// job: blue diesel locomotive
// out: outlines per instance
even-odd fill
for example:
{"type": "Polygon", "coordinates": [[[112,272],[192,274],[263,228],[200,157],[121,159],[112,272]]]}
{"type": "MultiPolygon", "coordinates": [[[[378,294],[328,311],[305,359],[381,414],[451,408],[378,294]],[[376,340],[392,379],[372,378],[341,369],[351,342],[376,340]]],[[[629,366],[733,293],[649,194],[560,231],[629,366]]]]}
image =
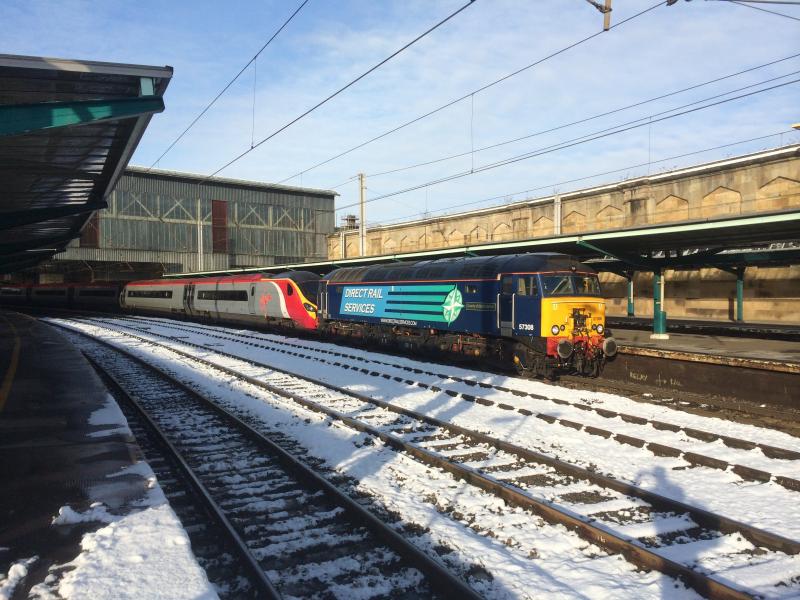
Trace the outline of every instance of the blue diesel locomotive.
{"type": "Polygon", "coordinates": [[[338,269],[321,279],[318,297],[320,330],[323,335],[354,338],[413,351],[447,352],[483,358],[506,366],[512,362],[520,373],[549,376],[559,369],[575,370],[586,375],[599,375],[605,358],[613,356],[617,349],[615,341],[605,330],[605,305],[596,273],[570,256],[552,253],[538,253],[485,257],[443,259],[400,264],[338,269]]]}

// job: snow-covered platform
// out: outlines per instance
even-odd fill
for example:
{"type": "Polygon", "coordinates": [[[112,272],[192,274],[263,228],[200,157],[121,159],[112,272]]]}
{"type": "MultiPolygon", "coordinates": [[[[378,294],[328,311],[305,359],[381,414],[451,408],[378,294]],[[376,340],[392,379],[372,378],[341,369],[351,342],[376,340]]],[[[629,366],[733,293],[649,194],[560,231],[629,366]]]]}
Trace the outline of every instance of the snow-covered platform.
{"type": "Polygon", "coordinates": [[[0,496],[0,599],[22,593],[36,585],[40,594],[55,592],[62,597],[111,597],[122,590],[103,589],[103,584],[130,588],[119,596],[160,597],[171,590],[182,597],[216,596],[190,550],[188,538],[165,499],[148,465],[141,461],[139,449],[120,410],[85,358],[56,330],[19,313],[0,312],[0,477],[3,492],[0,496]],[[179,583],[189,589],[174,589],[175,565],[163,562],[167,558],[178,561],[179,583]]]}

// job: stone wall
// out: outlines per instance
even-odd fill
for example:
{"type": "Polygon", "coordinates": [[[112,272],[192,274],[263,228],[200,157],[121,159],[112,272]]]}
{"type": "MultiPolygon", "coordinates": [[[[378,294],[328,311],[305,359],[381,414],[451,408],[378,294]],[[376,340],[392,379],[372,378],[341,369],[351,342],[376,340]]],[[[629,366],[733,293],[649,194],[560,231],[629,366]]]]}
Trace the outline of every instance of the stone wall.
{"type": "MultiPolygon", "coordinates": [[[[666,271],[664,306],[669,318],[690,318],[725,321],[735,319],[736,291],[736,277],[732,274],[711,268],[692,271],[666,271]]],[[[771,268],[750,267],[746,270],[744,292],[744,321],[800,324],[800,265],[791,267],[771,268]]],[[[627,280],[610,273],[602,273],[600,276],[607,302],[608,315],[621,316],[627,315],[627,280]]],[[[653,278],[651,273],[637,273],[634,278],[635,316],[653,316],[653,278]]]]}
{"type": "MultiPolygon", "coordinates": [[[[577,234],[658,224],[696,221],[800,208],[800,145],[784,148],[553,196],[517,202],[504,206],[388,226],[370,228],[367,233],[367,256],[422,251],[492,242],[550,237],[562,234],[577,234]]],[[[735,305],[735,276],[713,269],[689,272],[666,272],[665,310],[673,317],[728,319],[732,313],[731,296],[735,305]]],[[[747,269],[745,291],[745,319],[750,320],[800,323],[800,270],[793,268],[747,269]]],[[[358,231],[332,233],[328,238],[328,258],[359,257],[358,231]]],[[[626,309],[624,279],[604,273],[612,314],[624,314],[626,309]]],[[[641,273],[636,276],[637,314],[652,314],[652,275],[641,273]]]]}

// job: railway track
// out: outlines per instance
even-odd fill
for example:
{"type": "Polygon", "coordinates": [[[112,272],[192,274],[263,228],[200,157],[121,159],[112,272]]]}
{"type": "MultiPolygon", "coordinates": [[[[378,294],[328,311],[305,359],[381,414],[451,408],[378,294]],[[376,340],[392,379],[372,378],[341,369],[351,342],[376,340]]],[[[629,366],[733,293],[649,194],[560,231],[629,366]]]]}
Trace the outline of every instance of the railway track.
{"type": "Polygon", "coordinates": [[[162,431],[148,415],[140,403],[132,396],[88,353],[83,352],[116,400],[141,451],[144,459],[152,469],[165,496],[189,536],[195,557],[222,598],[257,598],[261,592],[270,593],[272,588],[263,571],[250,560],[249,551],[241,545],[238,535],[232,530],[216,504],[204,492],[203,487],[162,431]]]}
{"type": "MultiPolygon", "coordinates": [[[[478,597],[467,585],[403,538],[391,524],[384,523],[286,450],[291,441],[270,439],[165,372],[138,359],[123,350],[94,342],[96,346],[85,351],[94,364],[137,411],[171,462],[179,464],[195,493],[201,496],[206,511],[215,517],[217,532],[224,531],[226,540],[216,541],[204,550],[206,566],[220,567],[222,580],[229,582],[232,597],[346,597],[379,598],[478,597]],[[231,547],[240,560],[234,562],[219,546],[231,547]],[[248,583],[237,581],[245,570],[248,583]]],[[[195,531],[206,528],[195,516],[186,526],[195,531]]]]}
{"type": "MultiPolygon", "coordinates": [[[[668,394],[669,398],[660,398],[657,404],[704,416],[724,416],[747,423],[760,424],[795,435],[800,435],[800,428],[796,423],[799,414],[795,406],[784,406],[770,398],[760,397],[745,399],[719,393],[719,387],[712,391],[702,391],[672,390],[654,385],[641,384],[617,378],[590,379],[579,375],[560,374],[557,381],[563,386],[575,389],[605,392],[626,395],[664,396],[668,394]]],[[[126,314],[115,311],[102,312],[71,309],[39,309],[28,307],[27,311],[44,315],[59,313],[70,316],[81,315],[131,319],[126,314]]],[[[397,356],[401,358],[409,355],[381,346],[375,350],[385,356],[397,356]]],[[[228,323],[217,323],[213,327],[236,331],[241,327],[228,323]]],[[[180,322],[202,326],[204,319],[193,319],[182,316],[180,322]]],[[[364,348],[354,342],[336,341],[357,350],[364,348]]],[[[482,370],[508,376],[508,372],[482,367],[482,370]]],[[[302,331],[296,331],[291,334],[306,340],[302,331]]],[[[278,328],[276,335],[285,333],[278,328]]],[[[320,340],[320,343],[334,343],[320,340]]],[[[652,399],[643,401],[653,403],[652,399]]]]}
{"type": "MultiPolygon", "coordinates": [[[[565,428],[603,437],[623,445],[645,448],[655,455],[682,458],[690,463],[720,470],[729,470],[746,481],[773,482],[790,490],[800,492],[800,479],[781,473],[772,473],[764,467],[771,461],[755,461],[749,451],[758,450],[765,458],[786,461],[798,461],[789,472],[800,470],[800,451],[735,436],[604,408],[582,401],[560,399],[528,391],[523,386],[511,388],[425,368],[418,368],[385,355],[367,357],[345,349],[329,349],[292,340],[281,340],[263,335],[238,331],[221,331],[217,328],[195,324],[154,322],[159,326],[189,333],[201,332],[205,335],[221,341],[237,341],[251,347],[258,347],[375,377],[381,377],[436,392],[441,391],[455,398],[539,419],[553,426],[555,435],[565,428]],[[715,456],[686,443],[686,439],[699,441],[698,447],[707,448],[706,444],[720,441],[724,449],[715,456]],[[652,430],[661,431],[661,437],[674,440],[674,444],[646,441],[652,430]],[[574,409],[568,417],[563,416],[565,406],[574,409]],[[525,406],[517,406],[519,397],[526,399],[525,406]],[[538,408],[533,410],[530,400],[535,401],[538,408]]],[[[144,319],[131,319],[138,327],[144,319]]]]}
{"type": "MultiPolygon", "coordinates": [[[[382,440],[388,445],[456,475],[514,505],[524,507],[551,522],[565,525],[586,539],[611,552],[620,553],[637,566],[681,578],[701,594],[714,598],[743,598],[752,595],[793,596],[800,588],[800,543],[661,496],[512,444],[334,386],[246,360],[206,345],[192,343],[127,323],[125,335],[270,391],[382,440]],[[152,338],[181,343],[187,350],[174,349],[152,338]]],[[[370,370],[369,375],[413,385],[421,383],[370,370]]]]}

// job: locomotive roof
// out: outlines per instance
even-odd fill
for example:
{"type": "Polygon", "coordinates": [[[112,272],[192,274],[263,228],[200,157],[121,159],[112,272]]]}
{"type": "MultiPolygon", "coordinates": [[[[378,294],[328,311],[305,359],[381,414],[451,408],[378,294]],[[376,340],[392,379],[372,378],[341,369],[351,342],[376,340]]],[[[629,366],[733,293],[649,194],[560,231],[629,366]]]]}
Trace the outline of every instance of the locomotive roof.
{"type": "Polygon", "coordinates": [[[523,273],[547,271],[560,271],[595,272],[590,268],[569,255],[557,253],[530,253],[485,257],[463,257],[432,260],[409,263],[390,264],[337,269],[323,278],[331,282],[340,282],[459,279],[495,279],[499,273],[523,273]]]}

